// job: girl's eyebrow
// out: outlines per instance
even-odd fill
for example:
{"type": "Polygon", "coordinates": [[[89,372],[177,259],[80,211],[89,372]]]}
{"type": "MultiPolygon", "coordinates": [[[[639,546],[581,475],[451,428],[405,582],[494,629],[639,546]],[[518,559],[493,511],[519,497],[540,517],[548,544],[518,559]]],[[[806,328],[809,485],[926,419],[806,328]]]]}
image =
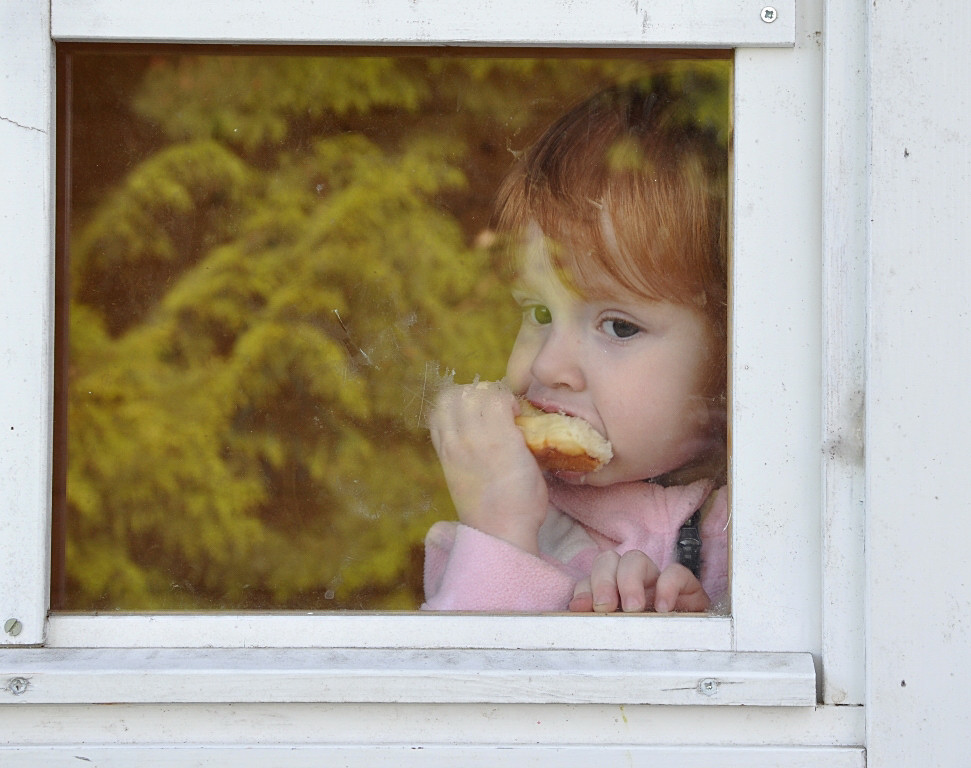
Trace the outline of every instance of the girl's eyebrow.
{"type": "Polygon", "coordinates": [[[521,284],[517,284],[512,287],[510,292],[514,300],[519,301],[523,301],[535,295],[536,291],[529,290],[528,287],[521,284]]]}
{"type": "Polygon", "coordinates": [[[513,294],[520,293],[535,293],[540,291],[539,281],[530,279],[524,275],[518,275],[511,281],[510,290],[513,294]]]}

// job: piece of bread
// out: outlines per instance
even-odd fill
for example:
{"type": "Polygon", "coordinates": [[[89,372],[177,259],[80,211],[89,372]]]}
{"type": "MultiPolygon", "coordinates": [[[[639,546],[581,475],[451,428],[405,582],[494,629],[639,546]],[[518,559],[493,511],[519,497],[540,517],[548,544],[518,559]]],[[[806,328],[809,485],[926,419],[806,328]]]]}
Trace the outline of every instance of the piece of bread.
{"type": "Polygon", "coordinates": [[[562,471],[586,473],[598,470],[613,457],[611,444],[588,423],[582,419],[561,413],[549,413],[541,411],[526,401],[521,401],[521,415],[514,420],[523,434],[529,449],[536,458],[541,468],[550,471],[562,471]]]}

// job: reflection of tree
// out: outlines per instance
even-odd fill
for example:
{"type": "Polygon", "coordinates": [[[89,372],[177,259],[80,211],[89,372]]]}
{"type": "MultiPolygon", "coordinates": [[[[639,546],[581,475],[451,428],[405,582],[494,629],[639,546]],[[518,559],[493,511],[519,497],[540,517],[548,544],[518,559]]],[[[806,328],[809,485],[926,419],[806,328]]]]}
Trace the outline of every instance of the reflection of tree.
{"type": "MultiPolygon", "coordinates": [[[[218,57],[153,58],[132,100],[134,111],[165,136],[88,213],[73,240],[69,415],[67,607],[167,608],[172,607],[415,608],[420,600],[421,540],[430,522],[450,515],[450,505],[422,421],[439,363],[462,378],[500,376],[516,318],[493,268],[491,252],[473,244],[488,222],[490,194],[513,152],[567,103],[614,78],[643,76],[644,66],[618,61],[577,62],[498,59],[218,57]]],[[[675,68],[673,78],[699,81],[699,113],[724,125],[727,63],[709,62],[698,72],[675,68]]]]}

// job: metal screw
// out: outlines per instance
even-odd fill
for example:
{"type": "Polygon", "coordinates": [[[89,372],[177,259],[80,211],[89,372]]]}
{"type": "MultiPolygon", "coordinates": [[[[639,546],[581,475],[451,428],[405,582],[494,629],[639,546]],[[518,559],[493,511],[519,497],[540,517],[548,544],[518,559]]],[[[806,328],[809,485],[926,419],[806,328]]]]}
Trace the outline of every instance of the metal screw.
{"type": "Polygon", "coordinates": [[[15,618],[8,618],[4,625],[4,631],[9,635],[15,637],[21,633],[23,626],[19,620],[15,618]]]}
{"type": "Polygon", "coordinates": [[[714,679],[708,678],[700,681],[698,687],[699,692],[706,696],[712,696],[716,694],[718,686],[718,682],[714,679]]]}
{"type": "Polygon", "coordinates": [[[8,680],[7,688],[13,695],[18,696],[24,694],[27,690],[29,686],[29,682],[26,678],[20,677],[16,677],[8,680]]]}
{"type": "Polygon", "coordinates": [[[778,14],[775,8],[771,6],[766,6],[761,9],[760,17],[764,23],[772,23],[778,18],[778,14]]]}

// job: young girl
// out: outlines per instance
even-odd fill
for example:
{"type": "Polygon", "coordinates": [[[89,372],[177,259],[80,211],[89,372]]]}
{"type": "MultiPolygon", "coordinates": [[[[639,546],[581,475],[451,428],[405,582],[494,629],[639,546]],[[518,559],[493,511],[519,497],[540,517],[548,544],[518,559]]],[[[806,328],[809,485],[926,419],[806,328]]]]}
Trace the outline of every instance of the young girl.
{"type": "Polygon", "coordinates": [[[514,295],[523,312],[522,325],[509,358],[504,382],[450,387],[441,393],[431,420],[431,433],[460,522],[435,523],[426,537],[425,609],[516,611],[703,611],[726,598],[728,553],[725,472],[726,302],[725,229],[726,154],[707,133],[689,124],[677,97],[632,86],[605,91],[569,112],[546,132],[502,185],[497,219],[514,255],[514,295]],[[614,456],[602,469],[589,473],[542,473],[514,422],[523,398],[542,410],[582,417],[611,442],[614,456]]]}

